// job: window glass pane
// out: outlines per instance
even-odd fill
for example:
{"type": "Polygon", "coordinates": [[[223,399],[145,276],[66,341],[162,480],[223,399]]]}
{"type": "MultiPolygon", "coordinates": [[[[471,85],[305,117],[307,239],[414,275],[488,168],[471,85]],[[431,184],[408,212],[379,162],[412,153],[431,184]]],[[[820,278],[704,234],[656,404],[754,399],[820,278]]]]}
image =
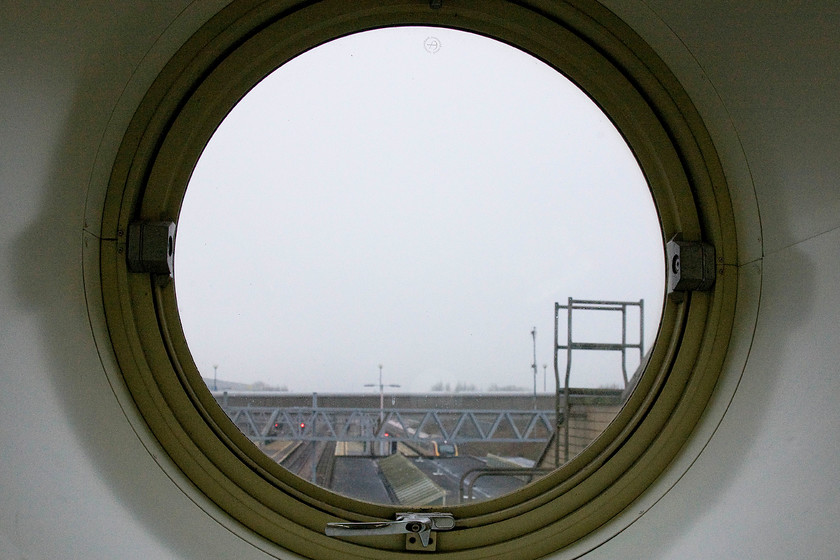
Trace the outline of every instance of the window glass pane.
{"type": "Polygon", "coordinates": [[[312,49],[282,66],[251,91],[221,124],[195,168],[178,221],[175,278],[179,310],[190,349],[201,374],[229,416],[263,451],[293,473],[341,493],[368,501],[406,505],[437,504],[491,498],[515,490],[574,456],[603,430],[620,408],[658,328],[664,293],[663,247],[656,211],[643,175],[619,132],[585,94],[554,69],[515,48],[474,34],[439,28],[403,27],[358,33],[312,49]],[[559,388],[555,382],[555,310],[559,345],[585,343],[571,353],[569,408],[564,400],[568,350],[558,349],[559,388]]]}

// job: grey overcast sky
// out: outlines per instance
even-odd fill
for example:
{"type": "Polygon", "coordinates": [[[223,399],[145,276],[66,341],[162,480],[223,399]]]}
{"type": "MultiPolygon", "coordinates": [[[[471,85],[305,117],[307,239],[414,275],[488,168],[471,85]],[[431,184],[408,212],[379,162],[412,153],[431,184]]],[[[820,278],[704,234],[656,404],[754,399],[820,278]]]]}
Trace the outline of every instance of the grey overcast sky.
{"type": "MultiPolygon", "coordinates": [[[[176,292],[186,336],[200,372],[210,378],[217,363],[219,379],[286,386],[292,392],[373,391],[362,386],[378,381],[378,364],[383,364],[384,383],[401,385],[400,391],[426,392],[437,383],[533,387],[531,328],[537,327],[538,390],[542,390],[543,364],[547,364],[551,390],[554,302],[568,299],[645,300],[646,340],[652,343],[660,317],[664,287],[664,260],[659,222],[644,178],[620,134],[592,101],[558,72],[517,49],[473,34],[438,28],[397,28],[360,33],[318,47],[285,64],[255,87],[219,126],[194,171],[179,220],[176,244],[176,292]]],[[[573,361],[572,385],[580,386],[621,384],[618,355],[578,354],[573,361]]],[[[616,313],[574,317],[579,340],[619,341],[621,325],[616,313]]]]}

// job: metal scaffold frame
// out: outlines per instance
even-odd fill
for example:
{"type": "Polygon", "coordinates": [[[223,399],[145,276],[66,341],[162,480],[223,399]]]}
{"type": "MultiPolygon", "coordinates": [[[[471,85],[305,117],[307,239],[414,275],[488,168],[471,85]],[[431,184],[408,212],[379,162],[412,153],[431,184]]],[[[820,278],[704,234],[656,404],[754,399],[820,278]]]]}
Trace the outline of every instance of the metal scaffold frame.
{"type": "MultiPolygon", "coordinates": [[[[627,351],[638,350],[641,364],[644,351],[644,299],[637,301],[617,301],[579,300],[569,297],[566,305],[555,302],[554,343],[554,365],[556,389],[555,402],[555,418],[559,421],[562,417],[564,425],[564,463],[569,461],[569,431],[570,409],[569,389],[573,350],[601,351],[616,351],[621,353],[622,372],[625,389],[629,381],[627,371],[627,351]],[[613,343],[605,342],[575,341],[573,334],[573,311],[608,311],[621,313],[621,341],[613,343]],[[638,342],[628,342],[628,317],[627,310],[631,307],[639,307],[639,333],[638,342]],[[558,360],[559,350],[566,350],[566,366],[563,393],[564,408],[561,416],[560,403],[560,386],[558,360]],[[567,310],[567,339],[565,344],[559,344],[559,318],[561,309],[567,310]]],[[[559,449],[559,438],[555,438],[555,465],[560,466],[559,449]]],[[[559,422],[554,434],[560,434],[559,422]]]]}

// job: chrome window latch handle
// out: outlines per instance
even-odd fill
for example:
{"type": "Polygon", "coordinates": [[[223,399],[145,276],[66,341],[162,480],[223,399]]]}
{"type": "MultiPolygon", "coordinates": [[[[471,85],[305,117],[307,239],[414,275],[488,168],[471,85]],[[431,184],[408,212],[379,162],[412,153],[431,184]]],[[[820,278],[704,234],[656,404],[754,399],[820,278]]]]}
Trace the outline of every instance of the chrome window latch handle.
{"type": "Polygon", "coordinates": [[[410,550],[423,550],[428,551],[436,549],[436,540],[433,533],[439,531],[452,530],[455,526],[454,517],[448,513],[398,513],[395,521],[357,522],[342,522],[328,523],[325,531],[328,536],[346,537],[406,534],[406,547],[410,550]]]}

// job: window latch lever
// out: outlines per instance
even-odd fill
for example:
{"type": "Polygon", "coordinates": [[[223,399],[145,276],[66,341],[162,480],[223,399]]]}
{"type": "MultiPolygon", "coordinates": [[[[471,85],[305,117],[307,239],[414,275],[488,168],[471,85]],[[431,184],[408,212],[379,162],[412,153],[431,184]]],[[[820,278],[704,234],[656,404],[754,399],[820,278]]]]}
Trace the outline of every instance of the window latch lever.
{"type": "Polygon", "coordinates": [[[434,537],[434,532],[454,529],[455,525],[454,517],[448,513],[397,513],[395,521],[355,522],[340,522],[328,523],[325,531],[328,536],[348,537],[402,534],[406,534],[406,549],[411,550],[422,550],[426,551],[435,550],[436,544],[434,537]]]}

